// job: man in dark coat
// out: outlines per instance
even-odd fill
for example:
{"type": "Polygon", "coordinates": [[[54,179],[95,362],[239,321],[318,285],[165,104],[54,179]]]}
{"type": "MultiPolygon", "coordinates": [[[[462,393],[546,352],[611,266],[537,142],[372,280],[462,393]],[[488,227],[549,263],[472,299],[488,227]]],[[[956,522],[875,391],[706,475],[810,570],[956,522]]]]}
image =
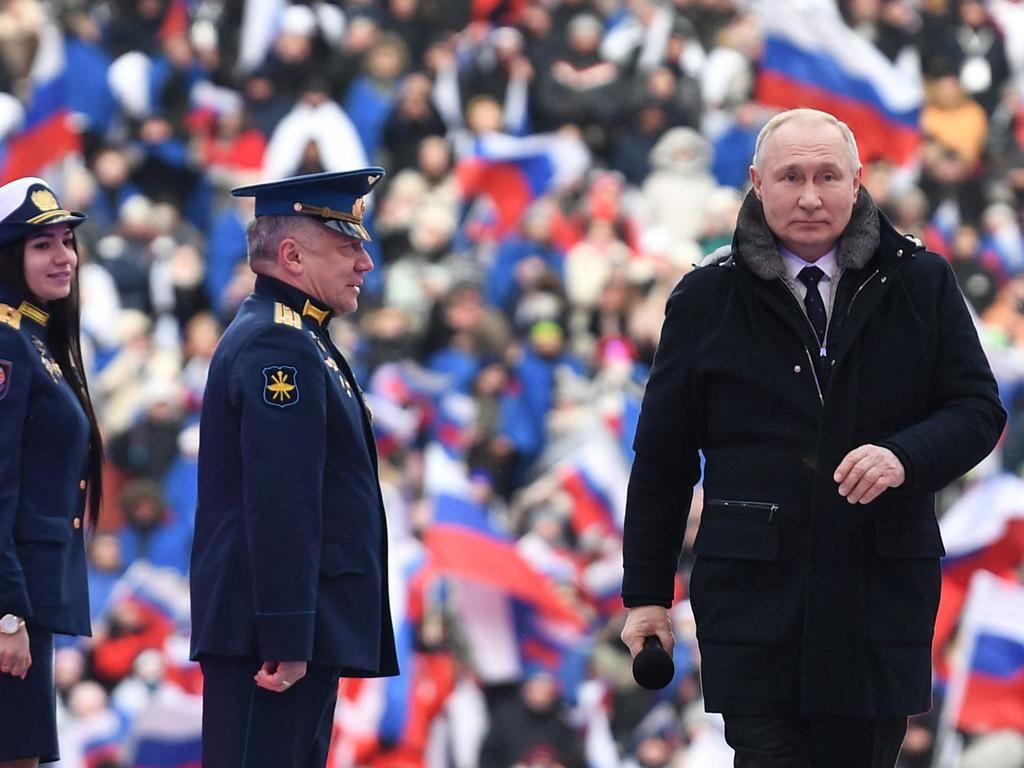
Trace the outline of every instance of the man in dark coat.
{"type": "Polygon", "coordinates": [[[192,649],[204,672],[203,767],[210,768],[315,768],[326,763],[339,677],[372,677],[398,674],[388,597],[386,523],[369,412],[347,361],[333,343],[326,326],[333,315],[355,312],[363,279],[374,266],[363,247],[362,198],[384,173],[379,167],[312,175],[232,190],[235,195],[256,197],[255,218],[248,229],[249,265],[257,275],[255,289],[224,334],[211,363],[202,410],[196,524],[191,571],[192,649]]]}
{"type": "Polygon", "coordinates": [[[794,110],[775,117],[761,131],[750,172],[754,187],[742,206],[730,252],[684,277],[671,296],[635,439],[625,521],[623,599],[630,612],[621,637],[635,657],[647,636],[656,635],[668,650],[673,645],[668,609],[693,486],[701,476],[699,450],[705,458],[702,511],[689,592],[696,621],[706,708],[722,714],[738,768],[892,768],[910,715],[930,708],[930,644],[939,595],[942,543],[934,511],[934,494],[983,459],[994,447],[1005,421],[995,383],[953,273],[945,260],[893,229],[861,187],[857,145],[847,126],[822,111],[794,110]]]}

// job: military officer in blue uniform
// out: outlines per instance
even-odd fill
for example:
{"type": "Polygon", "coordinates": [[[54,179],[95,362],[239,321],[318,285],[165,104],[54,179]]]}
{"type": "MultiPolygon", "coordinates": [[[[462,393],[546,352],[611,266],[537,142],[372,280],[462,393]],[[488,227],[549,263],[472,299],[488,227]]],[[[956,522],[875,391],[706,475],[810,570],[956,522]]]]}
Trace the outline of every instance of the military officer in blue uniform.
{"type": "Polygon", "coordinates": [[[255,287],[224,334],[211,364],[201,418],[198,499],[191,569],[192,649],[204,672],[203,768],[318,768],[325,765],[339,678],[398,675],[388,596],[386,528],[370,415],[349,365],[327,332],[331,317],[356,311],[363,278],[374,266],[362,243],[370,238],[363,224],[363,199],[385,172],[374,167],[349,172],[313,174],[231,190],[235,196],[255,196],[255,218],[247,230],[249,265],[257,275],[255,287]]]}
{"type": "Polygon", "coordinates": [[[86,384],[79,342],[78,259],[74,229],[86,216],[63,208],[49,185],[41,178],[23,177],[0,187],[0,766],[26,768],[58,760],[53,661],[53,634],[90,635],[90,618],[83,533],[87,507],[93,523],[98,515],[101,489],[102,443],[86,384]]]}

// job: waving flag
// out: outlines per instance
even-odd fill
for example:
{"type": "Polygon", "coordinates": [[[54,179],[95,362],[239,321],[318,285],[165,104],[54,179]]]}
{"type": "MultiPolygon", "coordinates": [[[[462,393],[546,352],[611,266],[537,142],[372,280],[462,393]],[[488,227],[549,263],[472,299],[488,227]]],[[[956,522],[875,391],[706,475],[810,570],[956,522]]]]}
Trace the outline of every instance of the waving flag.
{"type": "Polygon", "coordinates": [[[190,694],[173,685],[166,684],[161,686],[145,708],[137,715],[129,737],[131,760],[126,764],[134,768],[201,768],[202,699],[200,695],[190,694]]]}
{"type": "Polygon", "coordinates": [[[890,60],[870,42],[845,24],[833,0],[763,0],[756,7],[764,33],[764,45],[756,91],[757,99],[763,103],[784,108],[811,107],[832,113],[848,124],[856,135],[863,160],[882,157],[904,166],[914,159],[919,143],[919,115],[923,97],[923,88],[917,62],[900,66],[890,60]]]}
{"type": "Polygon", "coordinates": [[[121,759],[123,752],[121,745],[123,730],[121,720],[112,709],[104,709],[89,715],[72,728],[80,746],[83,768],[96,768],[110,761],[117,761],[121,759]]]}
{"type": "Polygon", "coordinates": [[[573,136],[554,133],[537,134],[521,137],[496,132],[479,135],[456,165],[455,174],[464,200],[486,199],[493,208],[494,218],[492,224],[495,236],[500,237],[514,230],[530,204],[546,193],[572,184],[581,179],[590,165],[590,154],[582,140],[573,136]]]}
{"type": "Polygon", "coordinates": [[[554,468],[562,489],[572,498],[571,523],[576,535],[583,535],[587,530],[595,528],[603,533],[621,535],[625,506],[625,499],[629,470],[625,459],[614,438],[606,429],[595,429],[588,433],[579,448],[554,468]]]}
{"type": "Polygon", "coordinates": [[[948,718],[959,730],[971,733],[985,733],[1006,729],[1024,731],[1024,585],[997,577],[981,570],[972,579],[962,624],[964,652],[950,682],[948,718]]]}
{"type": "Polygon", "coordinates": [[[584,623],[578,614],[543,576],[533,569],[516,549],[510,537],[494,528],[487,519],[487,509],[469,499],[447,494],[439,494],[435,501],[435,518],[425,535],[425,543],[438,570],[492,586],[535,606],[547,615],[578,625],[584,623]]]}
{"type": "Polygon", "coordinates": [[[1024,560],[1024,480],[1009,474],[1002,474],[977,482],[950,508],[939,523],[947,554],[943,562],[942,592],[936,621],[933,645],[933,661],[941,678],[945,673],[945,646],[952,636],[960,618],[971,578],[979,569],[1010,578],[1024,560]]]}
{"type": "Polygon", "coordinates": [[[0,184],[24,176],[37,175],[49,165],[78,150],[80,146],[79,136],[73,125],[68,103],[69,77],[66,67],[63,35],[55,23],[47,21],[40,31],[38,47],[29,76],[30,88],[27,98],[23,125],[4,145],[0,145],[0,184]]]}

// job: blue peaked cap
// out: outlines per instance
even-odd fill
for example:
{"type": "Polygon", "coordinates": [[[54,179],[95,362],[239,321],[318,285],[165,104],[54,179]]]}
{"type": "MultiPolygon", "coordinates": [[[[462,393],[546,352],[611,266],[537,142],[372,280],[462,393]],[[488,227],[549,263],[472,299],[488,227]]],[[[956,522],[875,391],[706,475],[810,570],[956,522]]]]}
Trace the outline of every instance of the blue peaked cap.
{"type": "Polygon", "coordinates": [[[232,188],[231,194],[238,197],[255,197],[255,216],[278,215],[304,215],[313,217],[342,233],[367,241],[372,239],[363,224],[363,198],[386,173],[382,167],[370,167],[344,172],[327,172],[290,177],[277,181],[232,188]]]}

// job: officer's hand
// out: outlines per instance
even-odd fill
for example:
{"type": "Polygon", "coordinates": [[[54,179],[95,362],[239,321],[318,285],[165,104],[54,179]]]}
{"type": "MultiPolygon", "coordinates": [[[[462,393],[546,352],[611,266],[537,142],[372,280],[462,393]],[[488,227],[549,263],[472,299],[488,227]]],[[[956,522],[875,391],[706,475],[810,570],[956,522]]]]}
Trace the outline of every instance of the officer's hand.
{"type": "Polygon", "coordinates": [[[27,628],[24,624],[12,635],[0,634],[0,673],[9,674],[20,679],[24,679],[32,662],[30,652],[29,639],[27,628]]]}
{"type": "Polygon", "coordinates": [[[274,692],[282,693],[293,686],[306,675],[307,667],[307,661],[287,661],[283,662],[271,661],[264,661],[254,678],[258,686],[274,692]]]}
{"type": "Polygon", "coordinates": [[[656,605],[634,607],[630,609],[620,637],[623,642],[628,648],[632,657],[636,657],[643,647],[644,639],[651,635],[657,635],[665,651],[671,656],[674,645],[674,640],[669,613],[666,608],[656,605]]]}
{"type": "Polygon", "coordinates": [[[854,449],[845,456],[835,471],[834,480],[839,483],[838,492],[851,504],[858,503],[865,504],[872,501],[888,488],[900,487],[905,481],[905,469],[895,454],[887,448],[868,444],[854,449]]]}

